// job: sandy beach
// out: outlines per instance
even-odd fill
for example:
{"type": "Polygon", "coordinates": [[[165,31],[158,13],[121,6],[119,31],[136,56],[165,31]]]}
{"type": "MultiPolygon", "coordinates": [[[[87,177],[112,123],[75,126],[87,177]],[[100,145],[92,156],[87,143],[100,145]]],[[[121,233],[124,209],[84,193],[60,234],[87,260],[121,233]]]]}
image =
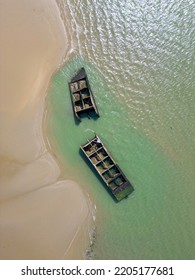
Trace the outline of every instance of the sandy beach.
{"type": "Polygon", "coordinates": [[[45,107],[45,98],[52,75],[58,68],[69,51],[66,33],[57,4],[54,0],[25,1],[1,0],[0,4],[1,22],[1,49],[0,54],[1,80],[0,107],[1,111],[0,126],[1,135],[0,146],[0,259],[82,259],[88,244],[88,226],[91,218],[89,201],[88,201],[77,183],[69,180],[60,180],[60,167],[45,145],[42,127],[45,107]]]}

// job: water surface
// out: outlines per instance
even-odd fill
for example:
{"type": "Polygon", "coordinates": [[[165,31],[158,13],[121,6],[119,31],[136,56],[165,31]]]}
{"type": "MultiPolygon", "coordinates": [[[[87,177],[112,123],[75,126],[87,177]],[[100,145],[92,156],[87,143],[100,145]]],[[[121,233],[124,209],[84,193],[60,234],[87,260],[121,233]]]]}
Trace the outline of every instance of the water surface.
{"type": "Polygon", "coordinates": [[[72,24],[68,29],[74,57],[57,73],[52,82],[48,100],[50,109],[48,127],[51,137],[51,142],[57,154],[69,163],[68,172],[69,176],[77,179],[97,204],[97,231],[93,257],[99,259],[193,259],[195,255],[195,229],[194,208],[195,190],[194,186],[195,176],[194,168],[195,164],[194,124],[195,116],[195,60],[195,8],[194,1],[148,1],[91,1],[74,1],[60,1],[62,13],[69,12],[68,21],[72,24]],[[79,146],[89,138],[93,136],[94,131],[100,136],[111,153],[135,188],[135,192],[127,199],[117,204],[108,194],[98,179],[82,159],[79,153],[79,146]],[[93,90],[101,117],[97,120],[84,119],[79,125],[75,123],[72,110],[70,97],[67,83],[81,65],[85,67],[93,90]]]}

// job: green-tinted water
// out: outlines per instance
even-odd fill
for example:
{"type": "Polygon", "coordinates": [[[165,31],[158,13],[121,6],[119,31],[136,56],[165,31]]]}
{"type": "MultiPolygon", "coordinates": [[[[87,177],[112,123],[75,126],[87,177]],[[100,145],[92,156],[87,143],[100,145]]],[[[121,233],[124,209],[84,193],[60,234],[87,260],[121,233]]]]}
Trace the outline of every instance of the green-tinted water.
{"type": "Polygon", "coordinates": [[[168,1],[158,1],[154,4],[150,1],[143,1],[139,4],[133,1],[111,1],[81,1],[79,7],[72,1],[60,1],[62,12],[69,10],[69,20],[71,24],[70,31],[73,52],[81,54],[68,62],[54,77],[51,87],[48,100],[50,107],[48,119],[48,129],[51,136],[51,140],[57,153],[70,163],[66,170],[73,179],[76,170],[76,178],[93,198],[97,206],[97,236],[94,251],[97,259],[193,259],[195,255],[195,227],[194,210],[195,190],[194,185],[195,177],[194,173],[195,159],[194,150],[195,88],[194,43],[195,39],[194,18],[195,9],[193,1],[168,1]],[[107,147],[135,188],[135,192],[126,200],[116,204],[107,193],[95,175],[91,171],[79,154],[79,146],[92,136],[94,131],[99,134],[107,147]],[[74,120],[69,91],[67,83],[81,65],[86,69],[101,117],[97,120],[84,119],[78,126],[74,120]]]}

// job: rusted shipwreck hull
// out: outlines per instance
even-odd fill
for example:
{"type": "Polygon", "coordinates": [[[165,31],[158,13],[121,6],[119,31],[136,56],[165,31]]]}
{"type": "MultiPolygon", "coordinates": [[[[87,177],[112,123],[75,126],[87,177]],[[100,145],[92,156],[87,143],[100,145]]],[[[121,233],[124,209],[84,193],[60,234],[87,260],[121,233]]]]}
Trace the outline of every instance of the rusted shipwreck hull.
{"type": "Polygon", "coordinates": [[[76,119],[80,121],[82,116],[86,115],[91,118],[92,114],[96,116],[96,117],[100,117],[98,111],[92,91],[88,80],[86,72],[84,68],[81,68],[78,72],[71,80],[69,84],[70,91],[72,102],[73,109],[76,119]]]}
{"type": "Polygon", "coordinates": [[[128,195],[132,193],[134,189],[133,187],[124,174],[117,164],[115,162],[98,136],[96,135],[93,139],[89,140],[88,141],[87,143],[81,146],[80,147],[82,151],[94,168],[95,170],[99,175],[107,187],[110,193],[114,196],[117,201],[121,201],[124,198],[128,197],[128,195]]]}

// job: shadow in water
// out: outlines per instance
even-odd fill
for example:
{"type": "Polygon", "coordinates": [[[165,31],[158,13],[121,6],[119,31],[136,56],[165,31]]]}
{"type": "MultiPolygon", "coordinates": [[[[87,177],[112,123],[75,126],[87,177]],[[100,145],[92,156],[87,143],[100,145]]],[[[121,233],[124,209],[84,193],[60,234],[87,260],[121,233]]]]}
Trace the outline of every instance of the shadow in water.
{"type": "Polygon", "coordinates": [[[74,113],[74,120],[76,125],[79,125],[80,124],[82,120],[87,119],[95,121],[101,116],[97,115],[95,112],[92,112],[88,113],[84,113],[80,114],[80,121],[75,115],[74,113]]]}

